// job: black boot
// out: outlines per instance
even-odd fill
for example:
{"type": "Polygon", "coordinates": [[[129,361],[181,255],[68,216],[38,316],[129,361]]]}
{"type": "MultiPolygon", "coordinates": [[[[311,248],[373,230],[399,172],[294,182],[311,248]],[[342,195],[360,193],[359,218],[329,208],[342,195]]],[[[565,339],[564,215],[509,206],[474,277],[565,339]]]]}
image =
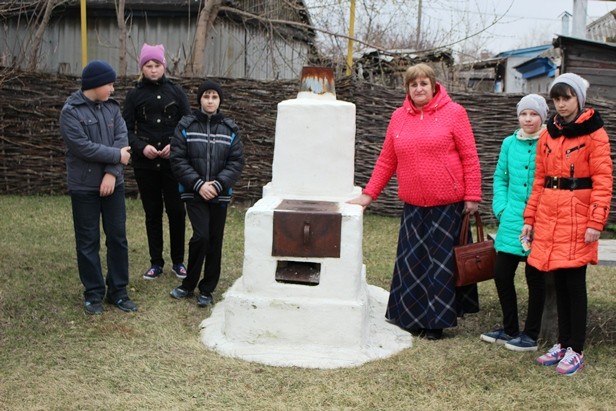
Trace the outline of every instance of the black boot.
{"type": "Polygon", "coordinates": [[[429,340],[438,340],[442,338],[443,330],[441,329],[426,329],[425,332],[426,338],[429,340]]]}

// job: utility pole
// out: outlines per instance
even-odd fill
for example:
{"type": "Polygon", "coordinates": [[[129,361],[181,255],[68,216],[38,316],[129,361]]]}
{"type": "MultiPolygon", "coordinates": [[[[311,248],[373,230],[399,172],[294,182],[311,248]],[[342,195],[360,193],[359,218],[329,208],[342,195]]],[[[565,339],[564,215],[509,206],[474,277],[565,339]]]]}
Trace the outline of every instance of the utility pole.
{"type": "Polygon", "coordinates": [[[354,31],[355,9],[355,0],[351,0],[350,13],[349,36],[348,42],[347,57],[347,62],[346,75],[350,77],[352,73],[353,59],[353,45],[354,31]]]}
{"type": "Polygon", "coordinates": [[[86,4],[86,0],[81,0],[80,3],[81,30],[81,40],[82,62],[82,68],[86,66],[88,62],[88,55],[87,32],[87,23],[86,4]]]}
{"type": "Polygon", "coordinates": [[[417,27],[416,32],[416,50],[419,50],[421,42],[421,30],[422,10],[422,0],[419,0],[418,3],[417,27]]]}

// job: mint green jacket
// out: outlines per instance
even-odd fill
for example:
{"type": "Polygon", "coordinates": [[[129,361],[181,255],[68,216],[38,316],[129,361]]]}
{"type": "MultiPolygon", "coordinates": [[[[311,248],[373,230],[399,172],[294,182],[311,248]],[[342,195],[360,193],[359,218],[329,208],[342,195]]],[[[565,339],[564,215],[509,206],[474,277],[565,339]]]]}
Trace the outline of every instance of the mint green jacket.
{"type": "Polygon", "coordinates": [[[495,250],[521,256],[528,255],[523,250],[519,239],[524,222],[523,217],[524,209],[531,193],[535,170],[536,147],[538,139],[521,140],[517,136],[520,130],[516,130],[513,134],[504,139],[499,156],[493,178],[493,194],[492,209],[499,223],[495,244],[495,250]]]}

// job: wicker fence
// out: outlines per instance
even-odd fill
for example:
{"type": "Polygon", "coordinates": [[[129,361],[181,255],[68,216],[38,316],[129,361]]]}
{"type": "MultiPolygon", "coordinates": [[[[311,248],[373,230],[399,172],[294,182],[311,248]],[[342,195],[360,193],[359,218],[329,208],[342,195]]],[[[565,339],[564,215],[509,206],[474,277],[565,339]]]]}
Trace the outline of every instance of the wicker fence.
{"type": "MultiPolygon", "coordinates": [[[[66,194],[66,189],[63,142],[58,132],[58,115],[67,96],[80,86],[77,78],[23,73],[3,80],[0,90],[0,194],[66,194]]],[[[240,124],[246,155],[246,167],[235,191],[237,201],[254,202],[261,197],[262,187],[271,180],[277,102],[296,97],[300,81],[259,81],[240,79],[218,79],[226,92],[222,110],[240,124]]],[[[336,82],[336,98],[356,104],[356,123],[355,184],[363,187],[367,182],[382,144],[389,117],[394,109],[402,103],[403,92],[364,82],[341,79],[336,82]]],[[[515,106],[521,95],[450,93],[453,98],[467,109],[475,134],[483,178],[483,204],[480,208],[484,219],[489,223],[495,223],[490,208],[492,193],[492,177],[502,139],[516,128],[515,106]]],[[[381,196],[370,208],[370,212],[385,215],[400,215],[402,206],[397,197],[394,178],[381,196]]],[[[612,141],[616,138],[616,114],[611,109],[613,103],[608,101],[590,100],[588,104],[598,109],[601,113],[612,141]]],[[[191,104],[196,105],[195,93],[201,79],[176,79],[187,91],[191,104]]],[[[122,79],[116,83],[115,97],[122,105],[126,93],[133,85],[133,79],[122,79]]],[[[137,187],[130,166],[127,170],[126,189],[129,196],[137,195],[137,187]]],[[[613,200],[610,223],[616,223],[616,206],[613,200]]]]}

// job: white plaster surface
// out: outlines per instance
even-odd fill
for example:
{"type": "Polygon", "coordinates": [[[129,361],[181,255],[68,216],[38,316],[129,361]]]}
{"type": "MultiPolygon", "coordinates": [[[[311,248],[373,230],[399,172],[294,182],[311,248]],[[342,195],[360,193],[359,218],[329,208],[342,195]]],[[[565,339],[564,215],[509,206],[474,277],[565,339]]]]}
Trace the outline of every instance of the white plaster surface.
{"type": "Polygon", "coordinates": [[[362,254],[363,216],[361,207],[342,203],[336,205],[342,217],[340,258],[307,258],[280,256],[272,256],[273,228],[273,213],[283,198],[270,196],[260,200],[247,211],[245,219],[245,244],[243,274],[225,294],[223,300],[215,306],[210,317],[202,322],[202,340],[209,347],[224,355],[275,366],[296,366],[310,368],[333,368],[357,366],[371,360],[388,357],[412,345],[412,338],[410,334],[387,322],[384,317],[388,295],[385,290],[367,284],[362,254]],[[319,285],[295,284],[275,281],[276,266],[279,260],[304,261],[321,264],[319,285]]]}
{"type": "Polygon", "coordinates": [[[224,299],[213,307],[211,316],[202,322],[201,338],[205,345],[224,355],[275,366],[293,366],[311,368],[333,368],[357,366],[369,361],[390,356],[412,345],[411,334],[384,320],[388,295],[385,290],[367,284],[362,248],[363,226],[363,210],[359,205],[347,205],[346,201],[359,195],[362,189],[354,186],[355,104],[337,101],[333,94],[315,95],[300,92],[297,99],[282,101],[278,106],[272,181],[263,190],[263,198],[246,212],[244,231],[244,261],[242,275],[224,295],[224,299]],[[306,257],[272,255],[274,218],[275,208],[284,200],[333,201],[341,218],[340,258],[306,257]],[[307,284],[276,281],[278,263],[310,263],[310,267],[318,267],[318,282],[307,284]]]}
{"type": "Polygon", "coordinates": [[[269,190],[273,195],[282,195],[286,198],[309,197],[349,197],[355,192],[354,181],[355,125],[355,105],[348,102],[322,98],[300,98],[282,101],[278,104],[271,186],[269,190]]]}
{"type": "MultiPolygon", "coordinates": [[[[412,346],[412,338],[409,333],[387,322],[384,317],[388,294],[383,288],[367,285],[367,315],[365,323],[365,343],[345,345],[338,342],[329,345],[308,343],[300,339],[292,342],[282,340],[274,341],[268,338],[261,340],[238,340],[228,338],[223,331],[225,324],[226,298],[215,306],[210,317],[204,320],[201,325],[201,338],[204,344],[225,356],[242,359],[248,361],[274,366],[329,369],[359,366],[367,362],[392,356],[403,350],[412,346]]],[[[334,341],[340,335],[339,330],[334,327],[328,331],[334,341]]],[[[278,320],[272,317],[268,323],[274,323],[278,320]]],[[[229,291],[236,287],[236,283],[229,291]]]]}

